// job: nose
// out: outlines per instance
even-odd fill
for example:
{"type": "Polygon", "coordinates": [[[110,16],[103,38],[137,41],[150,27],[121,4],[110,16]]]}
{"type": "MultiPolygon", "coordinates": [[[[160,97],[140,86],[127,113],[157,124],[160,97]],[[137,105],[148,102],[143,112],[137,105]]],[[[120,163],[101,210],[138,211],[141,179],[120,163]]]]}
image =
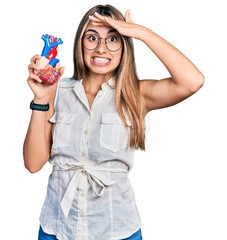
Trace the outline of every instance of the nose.
{"type": "Polygon", "coordinates": [[[106,39],[104,38],[100,38],[99,41],[98,48],[97,46],[96,51],[100,52],[101,53],[105,53],[107,51],[106,42],[105,44],[106,39]]]}

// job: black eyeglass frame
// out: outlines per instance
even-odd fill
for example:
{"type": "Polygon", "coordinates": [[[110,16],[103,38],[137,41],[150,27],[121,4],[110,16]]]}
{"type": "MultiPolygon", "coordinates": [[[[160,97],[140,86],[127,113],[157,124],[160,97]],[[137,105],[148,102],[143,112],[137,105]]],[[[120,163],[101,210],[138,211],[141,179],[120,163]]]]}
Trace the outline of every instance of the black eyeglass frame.
{"type": "Polygon", "coordinates": [[[107,45],[107,38],[108,38],[110,37],[103,38],[105,37],[99,37],[98,39],[98,43],[96,47],[92,49],[85,47],[83,41],[85,36],[90,34],[84,34],[82,38],[82,43],[83,47],[87,49],[88,50],[95,50],[100,44],[100,39],[105,39],[105,45],[108,50],[112,52],[116,52],[122,48],[123,44],[123,40],[120,36],[121,41],[121,45],[120,48],[114,51],[109,49],[107,45]]]}

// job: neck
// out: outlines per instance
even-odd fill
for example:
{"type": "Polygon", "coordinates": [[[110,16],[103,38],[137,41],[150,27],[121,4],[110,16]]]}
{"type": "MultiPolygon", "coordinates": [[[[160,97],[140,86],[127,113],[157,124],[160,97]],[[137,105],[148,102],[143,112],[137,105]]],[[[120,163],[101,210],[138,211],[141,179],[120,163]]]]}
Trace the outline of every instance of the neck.
{"type": "Polygon", "coordinates": [[[89,75],[83,79],[83,83],[82,83],[84,87],[85,91],[85,92],[90,93],[96,94],[101,88],[102,83],[107,82],[109,80],[110,76],[109,77],[105,75],[97,75],[91,74],[89,75]]]}

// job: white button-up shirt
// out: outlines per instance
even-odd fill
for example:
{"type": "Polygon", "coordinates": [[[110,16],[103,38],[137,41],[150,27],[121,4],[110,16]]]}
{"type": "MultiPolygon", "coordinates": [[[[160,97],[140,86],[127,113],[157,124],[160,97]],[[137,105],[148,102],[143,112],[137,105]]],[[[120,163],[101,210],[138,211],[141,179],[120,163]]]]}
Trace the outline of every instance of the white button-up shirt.
{"type": "MultiPolygon", "coordinates": [[[[65,78],[58,81],[57,90],[54,105],[55,110],[54,114],[49,121],[53,123],[52,135],[53,141],[49,162],[53,165],[53,171],[49,178],[46,198],[40,216],[40,223],[44,231],[47,233],[56,235],[59,240],[117,240],[127,238],[137,231],[141,226],[140,216],[135,201],[134,192],[128,178],[128,172],[133,168],[134,150],[128,147],[128,134],[130,134],[130,128],[128,128],[128,132],[117,111],[115,101],[115,93],[117,92],[105,83],[101,84],[101,89],[97,94],[90,109],[83,85],[82,84],[83,79],[77,80],[70,78],[65,78]]],[[[115,80],[112,78],[107,82],[114,87],[115,80]]],[[[127,117],[127,125],[131,124],[127,117]]]]}

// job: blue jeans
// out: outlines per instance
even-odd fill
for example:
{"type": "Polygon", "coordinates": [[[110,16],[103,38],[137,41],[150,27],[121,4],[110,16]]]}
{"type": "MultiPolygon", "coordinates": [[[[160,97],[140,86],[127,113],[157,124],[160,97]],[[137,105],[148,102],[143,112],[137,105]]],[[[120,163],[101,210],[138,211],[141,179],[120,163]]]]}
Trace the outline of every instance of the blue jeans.
{"type": "Polygon", "coordinates": [[[44,232],[41,226],[40,225],[39,232],[38,240],[57,240],[56,236],[55,235],[51,235],[44,232]]]}
{"type": "MultiPolygon", "coordinates": [[[[56,236],[54,235],[46,234],[41,227],[40,225],[39,234],[38,240],[57,240],[56,236]]],[[[122,240],[142,240],[141,229],[140,229],[128,238],[122,240]]]]}

